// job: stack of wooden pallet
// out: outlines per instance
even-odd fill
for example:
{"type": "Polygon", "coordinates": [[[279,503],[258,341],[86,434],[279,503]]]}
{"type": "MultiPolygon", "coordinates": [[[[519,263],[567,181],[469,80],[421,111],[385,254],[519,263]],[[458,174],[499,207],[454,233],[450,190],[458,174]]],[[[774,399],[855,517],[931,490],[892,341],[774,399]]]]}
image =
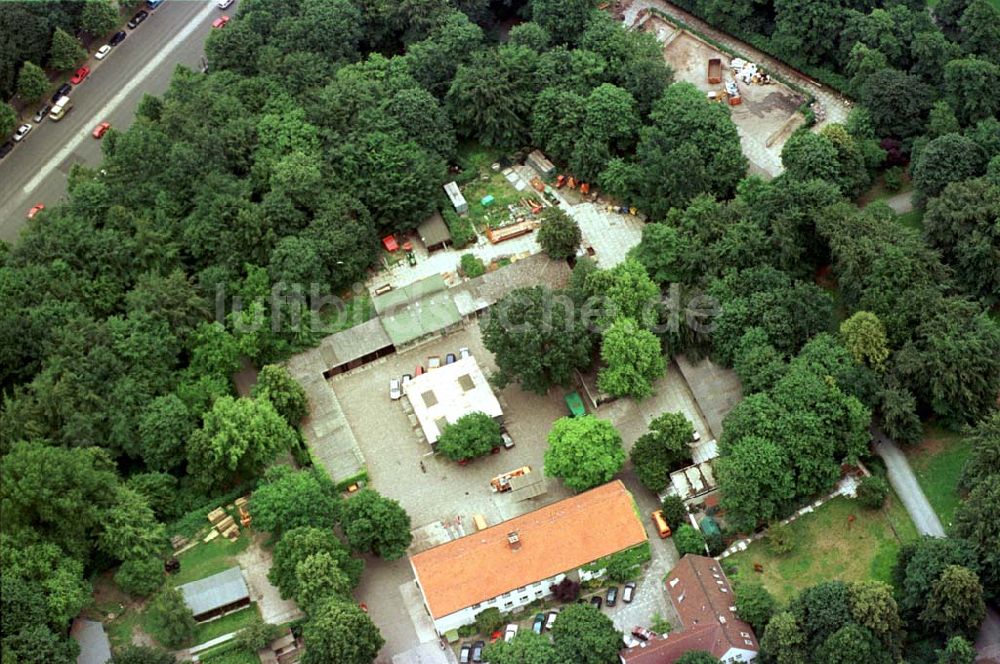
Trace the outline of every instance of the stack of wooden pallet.
{"type": "Polygon", "coordinates": [[[233,540],[239,536],[239,527],[236,523],[234,518],[227,513],[224,509],[220,507],[212,511],[208,515],[208,519],[218,533],[227,538],[233,540]]]}

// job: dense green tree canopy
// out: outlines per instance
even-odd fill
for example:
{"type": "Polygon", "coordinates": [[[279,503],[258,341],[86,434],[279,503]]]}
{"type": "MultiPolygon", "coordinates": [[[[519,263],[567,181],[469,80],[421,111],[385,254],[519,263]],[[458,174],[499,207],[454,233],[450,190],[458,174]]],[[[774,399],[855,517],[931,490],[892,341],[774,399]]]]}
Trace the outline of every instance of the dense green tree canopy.
{"type": "Polygon", "coordinates": [[[321,602],[313,611],[303,630],[303,638],[308,647],[302,659],[304,664],[324,664],[328,662],[341,662],[345,664],[372,664],[384,642],[377,628],[366,612],[353,602],[333,597],[321,602]]]}
{"type": "Polygon", "coordinates": [[[561,478],[570,489],[577,492],[586,490],[607,482],[620,470],[625,460],[625,453],[622,447],[621,437],[610,421],[590,415],[577,417],[564,417],[556,421],[548,435],[549,446],[545,453],[545,471],[547,475],[561,478]]]}
{"type": "Polygon", "coordinates": [[[552,206],[545,208],[541,214],[541,225],[538,231],[537,240],[543,251],[550,257],[554,259],[566,259],[575,255],[580,244],[582,236],[578,223],[561,208],[552,206]]]}
{"type": "Polygon", "coordinates": [[[296,571],[298,564],[311,556],[322,554],[331,556],[338,568],[346,573],[354,587],[360,579],[364,563],[360,559],[351,557],[346,547],[334,534],[332,530],[313,527],[298,527],[286,531],[274,547],[272,566],[268,573],[269,580],[279,588],[282,598],[286,599],[298,596],[299,589],[296,571]]]}
{"type": "Polygon", "coordinates": [[[666,363],[659,339],[632,318],[619,318],[602,333],[601,358],[605,365],[598,374],[598,388],[612,396],[642,399],[652,394],[652,383],[664,375],[666,363]]]}
{"type": "Polygon", "coordinates": [[[341,503],[335,488],[326,475],[317,469],[295,471],[287,466],[274,466],[266,472],[261,483],[251,496],[249,507],[255,528],[278,535],[291,529],[310,526],[331,529],[339,520],[341,503]]]}
{"type": "Polygon", "coordinates": [[[651,491],[659,492],[668,484],[670,472],[690,461],[689,443],[693,440],[694,428],[686,416],[679,412],[668,412],[658,416],[650,423],[649,431],[638,438],[634,444],[630,453],[630,458],[640,481],[651,491]]]}
{"type": "Polygon", "coordinates": [[[493,379],[500,387],[517,380],[525,390],[543,394],[552,384],[569,385],[573,369],[582,369],[589,365],[593,341],[571,300],[561,292],[539,287],[514,290],[492,307],[482,329],[483,343],[495,356],[499,370],[493,379]]]}
{"type": "Polygon", "coordinates": [[[618,653],[621,647],[622,635],[614,626],[611,619],[591,605],[572,604],[563,608],[552,630],[552,639],[558,655],[562,661],[570,661],[582,664],[614,664],[618,659],[618,653]]]}
{"type": "Polygon", "coordinates": [[[437,450],[446,457],[454,461],[459,461],[469,459],[487,454],[502,444],[500,426],[493,418],[483,412],[472,412],[461,417],[455,422],[447,426],[442,433],[437,442],[437,450]]]}
{"type": "Polygon", "coordinates": [[[394,560],[404,555],[412,539],[410,517],[397,501],[382,496],[373,490],[365,489],[350,498],[343,509],[343,526],[344,532],[352,549],[358,552],[370,552],[386,560],[394,560]]]}

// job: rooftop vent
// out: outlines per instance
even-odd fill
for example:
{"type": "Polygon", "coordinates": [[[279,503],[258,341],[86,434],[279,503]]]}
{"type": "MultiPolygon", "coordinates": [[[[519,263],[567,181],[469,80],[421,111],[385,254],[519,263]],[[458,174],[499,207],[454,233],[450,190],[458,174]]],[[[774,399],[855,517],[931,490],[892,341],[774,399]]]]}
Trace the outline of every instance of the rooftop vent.
{"type": "Polygon", "coordinates": [[[519,536],[516,531],[511,531],[507,536],[508,544],[512,550],[518,550],[521,548],[521,544],[519,536]]]}

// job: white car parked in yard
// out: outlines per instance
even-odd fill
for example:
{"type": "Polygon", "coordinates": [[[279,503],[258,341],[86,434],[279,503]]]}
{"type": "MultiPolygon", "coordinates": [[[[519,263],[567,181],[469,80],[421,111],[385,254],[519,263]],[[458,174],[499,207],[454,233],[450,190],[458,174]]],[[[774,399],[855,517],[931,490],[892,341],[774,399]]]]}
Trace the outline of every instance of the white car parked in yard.
{"type": "Polygon", "coordinates": [[[519,627],[517,624],[513,623],[507,625],[504,636],[504,641],[509,642],[517,635],[519,627]]]}

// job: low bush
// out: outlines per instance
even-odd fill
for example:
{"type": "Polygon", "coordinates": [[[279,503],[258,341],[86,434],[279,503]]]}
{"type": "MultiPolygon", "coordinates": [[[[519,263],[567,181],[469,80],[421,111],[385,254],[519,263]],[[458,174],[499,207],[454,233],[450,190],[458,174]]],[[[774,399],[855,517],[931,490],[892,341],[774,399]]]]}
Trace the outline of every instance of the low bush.
{"type": "Polygon", "coordinates": [[[463,254],[460,260],[460,268],[463,274],[469,278],[475,278],[483,275],[486,271],[486,267],[480,259],[472,254],[463,254]]]}
{"type": "Polygon", "coordinates": [[[864,478],[860,483],[857,490],[857,497],[861,505],[868,509],[879,509],[884,505],[889,493],[889,486],[886,480],[882,477],[872,476],[864,478]]]}

